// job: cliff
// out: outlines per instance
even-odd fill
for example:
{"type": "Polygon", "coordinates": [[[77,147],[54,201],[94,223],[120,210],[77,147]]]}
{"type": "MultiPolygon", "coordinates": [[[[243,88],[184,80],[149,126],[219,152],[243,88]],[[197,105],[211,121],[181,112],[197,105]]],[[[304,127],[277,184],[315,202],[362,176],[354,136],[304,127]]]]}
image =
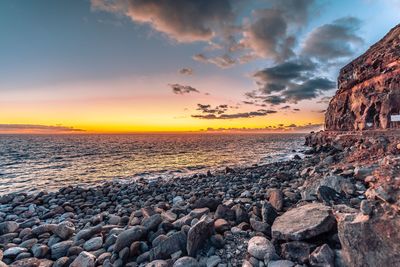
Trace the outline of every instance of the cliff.
{"type": "Polygon", "coordinates": [[[372,129],[385,129],[393,127],[397,127],[400,122],[394,122],[392,115],[400,114],[400,24],[394,28],[382,39],[371,47],[362,55],[341,69],[338,79],[338,90],[335,96],[331,100],[325,116],[325,129],[331,131],[346,131],[372,129]]]}

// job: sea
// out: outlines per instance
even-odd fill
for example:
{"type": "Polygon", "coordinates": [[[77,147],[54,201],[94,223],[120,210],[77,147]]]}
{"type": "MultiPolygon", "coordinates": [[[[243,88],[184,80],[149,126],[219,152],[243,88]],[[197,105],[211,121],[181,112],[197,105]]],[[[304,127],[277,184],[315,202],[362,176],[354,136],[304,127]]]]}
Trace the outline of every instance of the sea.
{"type": "Polygon", "coordinates": [[[109,181],[129,182],[139,178],[150,179],[179,177],[223,169],[227,167],[244,167],[256,164],[260,165],[290,159],[296,154],[301,154],[305,150],[304,143],[304,134],[238,133],[187,133],[185,134],[160,134],[100,135],[88,134],[66,135],[0,135],[0,195],[12,192],[23,192],[52,191],[68,185],[93,186],[109,181]]]}

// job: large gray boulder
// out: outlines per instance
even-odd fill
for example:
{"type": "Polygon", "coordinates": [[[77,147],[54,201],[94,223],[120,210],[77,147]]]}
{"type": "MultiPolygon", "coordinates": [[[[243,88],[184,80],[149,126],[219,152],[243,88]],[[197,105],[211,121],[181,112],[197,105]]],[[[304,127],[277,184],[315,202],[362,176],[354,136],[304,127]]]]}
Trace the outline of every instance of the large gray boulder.
{"type": "Polygon", "coordinates": [[[197,252],[201,247],[201,246],[205,244],[207,239],[213,234],[214,228],[214,220],[208,216],[204,216],[204,217],[189,229],[187,240],[187,252],[189,256],[196,256],[197,252]]]}
{"type": "Polygon", "coordinates": [[[252,238],[251,238],[248,243],[248,253],[255,258],[259,260],[270,260],[276,258],[276,254],[274,246],[269,240],[264,237],[260,236],[256,236],[252,238]]]}
{"type": "Polygon", "coordinates": [[[400,266],[400,219],[399,215],[392,217],[385,215],[375,216],[371,218],[360,213],[358,216],[351,215],[339,217],[338,228],[339,237],[342,247],[342,255],[345,262],[349,267],[363,266],[367,267],[378,266],[400,266]]]}
{"type": "Polygon", "coordinates": [[[311,203],[300,207],[289,210],[275,220],[272,226],[272,237],[282,240],[298,240],[296,241],[312,238],[326,232],[330,231],[334,226],[336,222],[330,207],[324,205],[319,203],[311,203]]]}

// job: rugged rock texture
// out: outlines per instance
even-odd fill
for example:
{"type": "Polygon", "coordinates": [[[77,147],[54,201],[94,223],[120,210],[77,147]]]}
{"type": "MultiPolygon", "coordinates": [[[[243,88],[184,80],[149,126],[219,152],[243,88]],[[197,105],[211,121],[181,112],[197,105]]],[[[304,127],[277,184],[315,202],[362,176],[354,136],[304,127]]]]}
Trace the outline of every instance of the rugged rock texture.
{"type": "Polygon", "coordinates": [[[342,254],[344,259],[349,267],[364,266],[400,266],[400,234],[398,230],[400,227],[400,217],[396,215],[389,217],[387,215],[381,216],[374,216],[372,219],[367,216],[359,214],[357,217],[351,220],[345,219],[339,220],[338,228],[338,232],[342,247],[342,254]]]}
{"type": "Polygon", "coordinates": [[[384,129],[397,126],[392,124],[389,116],[400,114],[400,24],[389,32],[384,38],[374,45],[365,53],[341,69],[338,79],[338,91],[330,103],[325,118],[325,130],[341,131],[374,129],[384,129]]]}

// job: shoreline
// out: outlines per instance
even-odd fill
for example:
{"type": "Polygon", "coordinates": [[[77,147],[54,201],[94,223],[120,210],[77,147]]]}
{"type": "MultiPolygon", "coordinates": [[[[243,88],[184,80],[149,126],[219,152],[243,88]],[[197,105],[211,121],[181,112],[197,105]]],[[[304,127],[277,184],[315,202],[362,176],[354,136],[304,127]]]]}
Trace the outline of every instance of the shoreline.
{"type": "MultiPolygon", "coordinates": [[[[352,239],[351,235],[342,233],[350,219],[359,214],[368,218],[368,223],[390,203],[380,199],[384,194],[391,195],[389,191],[376,191],[373,200],[369,194],[372,187],[365,181],[375,169],[363,162],[361,167],[350,164],[352,157],[360,156],[365,148],[371,156],[381,156],[372,152],[381,145],[380,141],[361,149],[356,141],[345,147],[347,139],[341,143],[319,143],[310,148],[305,158],[242,168],[227,168],[223,171],[166,180],[139,180],[131,183],[111,182],[88,188],[68,186],[54,192],[29,194],[13,193],[0,197],[0,257],[4,263],[14,266],[79,266],[205,266],[209,267],[246,266],[313,266],[319,264],[330,266],[344,266],[349,251],[355,253],[346,246],[346,238],[352,239]]],[[[317,135],[307,139],[318,143],[321,138],[317,135]]],[[[388,144],[386,155],[391,148],[388,144]]]]}

